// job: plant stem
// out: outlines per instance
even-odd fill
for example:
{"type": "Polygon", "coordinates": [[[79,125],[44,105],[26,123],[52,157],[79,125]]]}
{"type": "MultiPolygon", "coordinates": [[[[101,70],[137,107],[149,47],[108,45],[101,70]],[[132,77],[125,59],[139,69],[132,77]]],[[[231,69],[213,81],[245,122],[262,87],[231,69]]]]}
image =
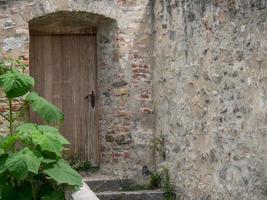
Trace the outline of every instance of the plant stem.
{"type": "Polygon", "coordinates": [[[31,186],[32,193],[33,197],[34,200],[37,200],[35,192],[35,189],[33,183],[32,177],[29,175],[29,179],[31,186]]]}
{"type": "MultiPolygon", "coordinates": [[[[9,100],[9,127],[10,135],[13,136],[13,117],[12,102],[12,98],[7,99],[9,100]]],[[[15,152],[15,148],[13,143],[12,148],[12,152],[14,153],[15,152]]]]}

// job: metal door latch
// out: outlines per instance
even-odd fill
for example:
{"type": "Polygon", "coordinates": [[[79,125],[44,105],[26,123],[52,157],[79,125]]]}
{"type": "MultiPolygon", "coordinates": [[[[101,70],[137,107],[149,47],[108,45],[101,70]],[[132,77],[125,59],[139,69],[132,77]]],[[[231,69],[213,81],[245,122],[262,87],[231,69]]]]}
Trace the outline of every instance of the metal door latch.
{"type": "Polygon", "coordinates": [[[95,107],[95,103],[96,97],[94,91],[92,91],[91,94],[88,95],[84,98],[89,101],[89,97],[90,98],[90,102],[93,109],[95,107]]]}

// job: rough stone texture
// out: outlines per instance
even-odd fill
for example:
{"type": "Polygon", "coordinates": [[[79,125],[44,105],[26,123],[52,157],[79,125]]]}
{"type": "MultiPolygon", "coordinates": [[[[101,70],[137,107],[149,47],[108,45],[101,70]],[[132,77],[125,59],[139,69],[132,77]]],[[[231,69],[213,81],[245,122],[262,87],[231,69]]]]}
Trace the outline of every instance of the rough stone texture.
{"type": "MultiPolygon", "coordinates": [[[[61,17],[66,14],[70,14],[79,20],[87,22],[91,22],[98,26],[97,44],[98,64],[97,62],[99,96],[100,102],[99,110],[100,116],[99,124],[100,128],[101,150],[101,172],[121,177],[127,176],[132,177],[137,174],[141,174],[142,166],[147,165],[150,167],[153,163],[151,145],[151,141],[153,138],[153,124],[152,101],[151,95],[152,91],[152,42],[152,12],[149,0],[46,0],[26,0],[12,1],[0,1],[0,55],[5,56],[10,55],[14,57],[23,56],[27,61],[29,52],[29,37],[28,22],[34,23],[38,22],[42,23],[49,20],[52,16],[61,17]]],[[[5,103],[5,99],[1,98],[0,112],[5,112],[7,108],[5,103]]],[[[1,132],[3,133],[7,123],[1,119],[1,132]]]]}
{"type": "Polygon", "coordinates": [[[182,195],[182,199],[221,200],[263,200],[267,198],[267,102],[266,98],[267,90],[267,0],[164,0],[155,2],[155,55],[154,80],[154,96],[153,100],[156,114],[156,134],[158,138],[163,134],[166,152],[157,154],[166,155],[166,159],[158,157],[158,164],[169,167],[173,181],[182,195]]]}

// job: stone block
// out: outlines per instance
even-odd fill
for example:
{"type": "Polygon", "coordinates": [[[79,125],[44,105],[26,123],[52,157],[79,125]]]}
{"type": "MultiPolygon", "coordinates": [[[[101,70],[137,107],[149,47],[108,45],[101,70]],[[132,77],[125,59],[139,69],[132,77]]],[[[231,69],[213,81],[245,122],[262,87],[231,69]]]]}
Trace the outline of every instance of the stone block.
{"type": "Polygon", "coordinates": [[[127,88],[118,88],[120,89],[115,89],[114,92],[115,95],[118,96],[128,96],[129,94],[129,89],[127,88]]]}
{"type": "Polygon", "coordinates": [[[83,183],[83,187],[78,191],[70,195],[68,193],[67,197],[68,195],[67,199],[70,200],[99,200],[99,199],[94,193],[88,186],[86,183],[83,183]]]}
{"type": "Polygon", "coordinates": [[[26,44],[27,38],[28,37],[23,36],[21,37],[8,37],[3,40],[3,49],[6,53],[7,52],[11,50],[20,49],[26,44]]]}

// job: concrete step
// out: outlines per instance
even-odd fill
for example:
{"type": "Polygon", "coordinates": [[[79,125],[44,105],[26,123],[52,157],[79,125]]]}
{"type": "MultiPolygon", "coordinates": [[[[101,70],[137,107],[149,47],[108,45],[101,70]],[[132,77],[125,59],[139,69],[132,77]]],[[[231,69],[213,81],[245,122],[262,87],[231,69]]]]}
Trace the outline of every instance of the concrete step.
{"type": "Polygon", "coordinates": [[[147,191],[128,191],[124,192],[120,191],[109,191],[96,193],[97,197],[101,200],[166,200],[165,196],[164,198],[164,193],[160,190],[155,190],[149,191],[149,190],[147,191]]]}

